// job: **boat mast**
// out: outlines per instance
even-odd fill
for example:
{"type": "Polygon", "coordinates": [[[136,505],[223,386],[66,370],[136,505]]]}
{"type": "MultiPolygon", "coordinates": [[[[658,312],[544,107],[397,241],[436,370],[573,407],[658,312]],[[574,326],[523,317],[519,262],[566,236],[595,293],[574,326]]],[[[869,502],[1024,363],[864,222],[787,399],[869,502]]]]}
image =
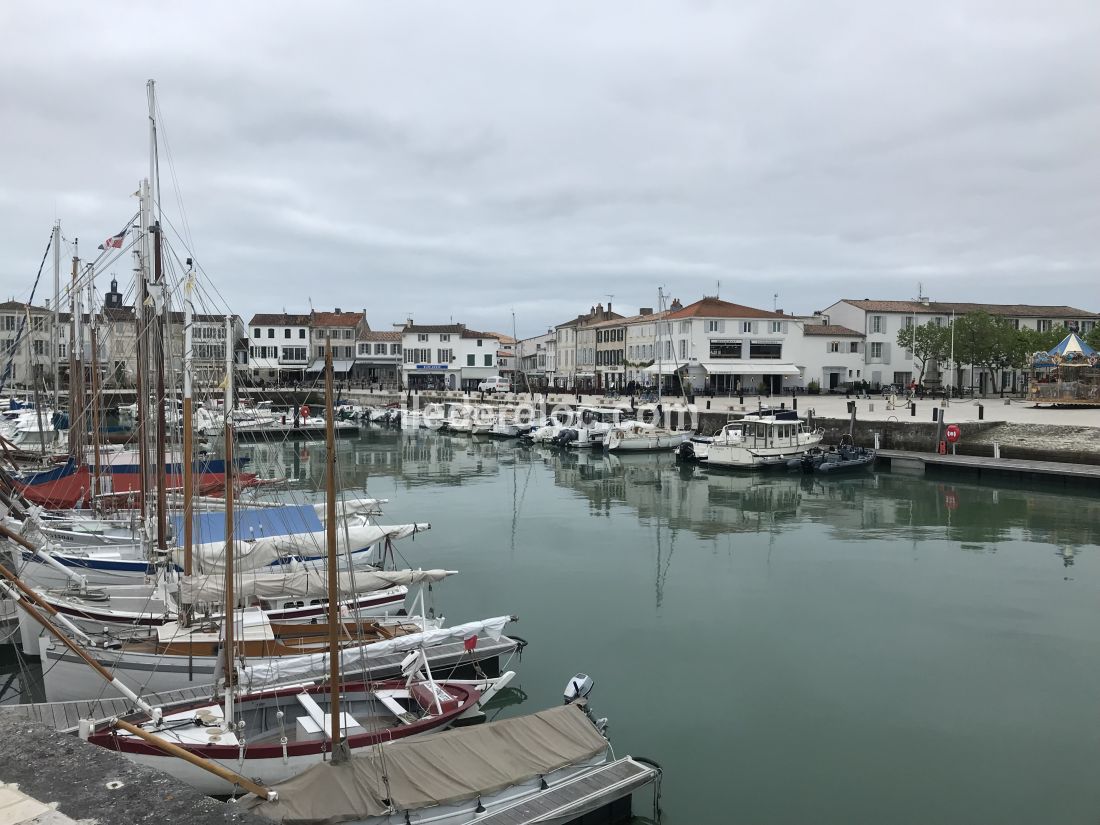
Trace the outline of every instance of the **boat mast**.
{"type": "MultiPolygon", "coordinates": [[[[234,658],[233,654],[235,629],[234,560],[235,551],[234,530],[234,487],[235,465],[232,420],[227,406],[224,420],[225,484],[225,644],[224,686],[225,694],[224,724],[231,725],[233,718],[233,693],[235,681],[234,658]]],[[[230,368],[225,377],[227,397],[232,391],[233,373],[230,368]]],[[[229,335],[232,324],[231,318],[226,315],[226,344],[229,345],[229,335]]]]}
{"type": "Polygon", "coordinates": [[[136,406],[138,433],[140,473],[139,500],[142,517],[148,526],[148,477],[149,457],[148,453],[146,372],[147,368],[148,348],[146,325],[146,303],[148,295],[145,271],[148,254],[148,181],[142,181],[139,190],[141,194],[140,224],[141,238],[134,250],[136,298],[135,302],[136,340],[136,406]]]}
{"type": "Polygon", "coordinates": [[[37,383],[34,379],[34,373],[32,357],[33,343],[33,328],[29,302],[25,307],[26,328],[27,332],[26,340],[27,352],[27,379],[31,383],[38,427],[41,454],[44,458],[46,451],[45,434],[43,430],[43,419],[37,383]]]}
{"type": "Polygon", "coordinates": [[[56,221],[54,226],[52,243],[53,247],[54,298],[53,311],[53,321],[50,340],[51,348],[51,359],[53,363],[53,412],[60,409],[59,400],[60,362],[59,353],[60,315],[59,308],[60,296],[60,222],[56,221]]]}
{"type": "Polygon", "coordinates": [[[340,710],[339,633],[342,626],[340,620],[337,569],[336,494],[336,457],[334,423],[333,368],[331,339],[326,339],[325,356],[325,409],[326,431],[326,539],[328,580],[329,663],[331,740],[332,750],[331,760],[335,764],[347,759],[346,746],[341,737],[340,710]]]}
{"type": "Polygon", "coordinates": [[[149,229],[153,236],[153,282],[159,302],[155,304],[156,326],[153,335],[153,356],[155,368],[156,434],[155,458],[156,466],[157,546],[160,551],[167,550],[167,513],[166,490],[167,486],[166,449],[166,435],[165,346],[164,342],[168,300],[164,280],[162,261],[162,235],[160,222],[159,189],[159,177],[157,144],[155,81],[149,79],[147,83],[147,93],[149,128],[149,221],[151,225],[149,229]]]}
{"type": "Polygon", "coordinates": [[[92,430],[93,463],[93,492],[92,505],[94,510],[97,499],[101,492],[100,463],[101,458],[100,445],[100,412],[98,349],[94,289],[94,268],[89,264],[88,271],[88,290],[90,353],[91,372],[90,377],[91,406],[90,410],[92,430]]]}
{"type": "Polygon", "coordinates": [[[72,261],[70,296],[70,309],[71,313],[70,330],[69,374],[69,416],[70,454],[76,461],[81,461],[79,414],[78,401],[81,397],[78,353],[80,328],[79,323],[77,282],[78,272],[78,240],[74,240],[74,253],[72,261]]]}
{"type": "Polygon", "coordinates": [[[192,439],[193,435],[192,412],[192,320],[193,308],[191,298],[191,292],[193,288],[193,273],[189,271],[185,279],[184,313],[183,416],[182,453],[181,460],[183,465],[184,575],[189,577],[192,573],[193,531],[193,450],[192,439]]]}

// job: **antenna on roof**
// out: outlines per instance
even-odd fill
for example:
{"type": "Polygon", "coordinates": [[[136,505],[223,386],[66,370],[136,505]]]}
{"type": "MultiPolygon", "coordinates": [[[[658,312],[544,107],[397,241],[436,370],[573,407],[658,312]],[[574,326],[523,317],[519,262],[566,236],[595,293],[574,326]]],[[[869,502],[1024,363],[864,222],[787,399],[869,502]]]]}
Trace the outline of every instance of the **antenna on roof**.
{"type": "Polygon", "coordinates": [[[773,311],[777,311],[778,295],[778,293],[774,293],[773,296],[773,311]]]}
{"type": "Polygon", "coordinates": [[[716,296],[715,294],[716,299],[720,298],[720,280],[716,280],[716,296]]]}

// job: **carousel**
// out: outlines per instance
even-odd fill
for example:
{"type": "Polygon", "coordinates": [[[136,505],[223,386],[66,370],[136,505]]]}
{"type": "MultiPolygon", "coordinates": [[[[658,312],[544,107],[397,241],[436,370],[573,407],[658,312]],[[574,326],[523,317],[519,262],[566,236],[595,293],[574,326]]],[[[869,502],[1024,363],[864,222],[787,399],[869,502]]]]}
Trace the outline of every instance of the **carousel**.
{"type": "Polygon", "coordinates": [[[1065,405],[1100,405],[1100,355],[1075,333],[1071,333],[1050,351],[1035,353],[1032,358],[1033,377],[1028,392],[1028,399],[1036,404],[1065,405]]]}

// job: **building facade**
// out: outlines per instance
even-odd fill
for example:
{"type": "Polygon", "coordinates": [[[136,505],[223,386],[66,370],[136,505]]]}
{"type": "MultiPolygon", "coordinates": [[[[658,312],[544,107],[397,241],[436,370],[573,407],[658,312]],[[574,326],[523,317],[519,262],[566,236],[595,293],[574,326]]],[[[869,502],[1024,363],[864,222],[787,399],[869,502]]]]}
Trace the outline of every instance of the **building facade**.
{"type": "Polygon", "coordinates": [[[309,322],[311,349],[311,360],[305,371],[307,377],[318,375],[323,371],[325,364],[326,341],[331,341],[334,374],[344,378],[355,377],[355,364],[358,346],[361,334],[368,330],[365,312],[347,312],[337,308],[333,311],[310,311],[309,322]]]}
{"type": "MultiPolygon", "coordinates": [[[[909,385],[919,371],[912,352],[896,345],[898,333],[907,326],[920,326],[930,322],[940,325],[950,324],[952,319],[974,312],[982,312],[1007,320],[1017,328],[1049,331],[1062,325],[1086,335],[1100,320],[1100,314],[1064,305],[989,304],[933,301],[927,298],[909,301],[842,299],[819,313],[828,321],[863,333],[865,337],[864,376],[873,388],[891,384],[909,385]]],[[[965,379],[958,375],[953,382],[947,364],[926,364],[924,383],[933,386],[958,384],[965,379]]],[[[993,385],[993,377],[980,370],[969,369],[975,389],[982,393],[999,390],[993,385]]],[[[1018,371],[1006,369],[1002,375],[1006,390],[1018,385],[1020,378],[1018,371]]],[[[972,365],[956,364],[963,372],[972,365]]]]}
{"type": "Polygon", "coordinates": [[[498,339],[492,334],[467,329],[464,324],[428,325],[409,323],[403,329],[401,335],[402,357],[402,381],[409,390],[476,390],[478,384],[486,378],[499,375],[497,364],[498,339]]]}
{"type": "Polygon", "coordinates": [[[280,383],[300,381],[310,361],[310,316],[306,314],[290,314],[285,313],[260,313],[253,315],[248,327],[249,341],[249,372],[253,381],[276,382],[280,383]]]}
{"type": "Polygon", "coordinates": [[[402,332],[397,330],[383,331],[367,329],[360,333],[360,337],[357,343],[356,364],[355,369],[357,378],[371,387],[382,389],[395,389],[401,387],[402,343],[402,332]]]}

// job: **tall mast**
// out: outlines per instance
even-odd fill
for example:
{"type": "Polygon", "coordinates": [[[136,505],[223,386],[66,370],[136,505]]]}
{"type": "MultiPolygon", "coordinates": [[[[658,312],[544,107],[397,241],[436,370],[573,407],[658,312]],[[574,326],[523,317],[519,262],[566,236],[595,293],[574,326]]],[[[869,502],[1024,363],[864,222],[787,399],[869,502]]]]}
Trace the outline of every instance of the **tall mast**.
{"type": "Polygon", "coordinates": [[[154,334],[154,349],[156,384],[156,451],[155,456],[157,471],[156,483],[157,499],[157,547],[162,551],[167,550],[167,510],[166,493],[167,483],[166,460],[166,427],[165,356],[164,333],[167,308],[167,293],[164,283],[162,265],[161,232],[159,222],[155,222],[152,228],[154,236],[154,281],[162,302],[155,310],[157,323],[154,334]]]}
{"type": "Polygon", "coordinates": [[[27,380],[32,388],[38,428],[41,453],[44,458],[46,451],[45,434],[43,428],[43,419],[42,410],[39,398],[38,384],[34,377],[33,354],[33,326],[30,311],[30,303],[24,306],[27,335],[26,339],[27,353],[27,380]]]}
{"type": "Polygon", "coordinates": [[[88,271],[88,291],[90,354],[91,371],[90,376],[90,389],[91,395],[90,410],[92,433],[93,461],[93,509],[101,490],[100,465],[100,412],[98,349],[94,289],[94,268],[89,264],[88,271]]]}
{"type": "Polygon", "coordinates": [[[54,286],[53,321],[51,331],[51,360],[53,364],[53,409],[56,413],[60,408],[59,399],[60,361],[59,353],[60,317],[59,307],[60,299],[60,222],[56,221],[53,232],[53,264],[54,286]]]}
{"type": "Polygon", "coordinates": [[[135,303],[136,343],[135,373],[136,389],[136,410],[140,472],[139,502],[143,520],[147,517],[148,465],[146,408],[148,400],[146,390],[145,373],[147,353],[147,347],[145,335],[146,285],[144,273],[144,252],[147,223],[145,212],[146,201],[145,194],[146,182],[142,182],[140,190],[142,194],[141,202],[142,206],[140,223],[142,235],[141,240],[134,248],[136,298],[135,303]]]}
{"type": "Polygon", "coordinates": [[[337,571],[336,494],[336,456],[334,426],[333,369],[331,339],[326,339],[325,356],[325,409],[326,431],[326,538],[328,582],[329,666],[332,763],[342,762],[346,757],[345,746],[341,738],[340,712],[339,635],[341,628],[337,571]]]}
{"type": "Polygon", "coordinates": [[[78,408],[77,404],[79,385],[77,354],[78,341],[77,336],[78,329],[77,298],[78,242],[74,240],[74,254],[72,260],[72,268],[70,294],[70,335],[68,388],[69,392],[69,416],[70,454],[74,459],[80,459],[79,446],[80,442],[78,420],[78,408]]]}
{"type": "Polygon", "coordinates": [[[192,439],[193,435],[192,412],[192,324],[193,308],[191,298],[191,292],[193,288],[193,273],[188,272],[185,282],[184,293],[183,413],[182,457],[183,473],[184,575],[188,576],[192,574],[193,532],[193,450],[192,439]]]}
{"type": "MultiPolygon", "coordinates": [[[[224,425],[225,471],[225,621],[225,664],[224,669],[225,705],[224,716],[226,725],[231,724],[233,719],[233,692],[235,680],[234,659],[233,655],[235,630],[234,557],[235,553],[234,530],[234,505],[235,489],[234,485],[235,467],[232,417],[226,407],[224,425]]],[[[233,377],[231,369],[225,377],[227,393],[231,391],[233,377]]],[[[231,324],[231,318],[226,317],[227,337],[231,324]]]]}

